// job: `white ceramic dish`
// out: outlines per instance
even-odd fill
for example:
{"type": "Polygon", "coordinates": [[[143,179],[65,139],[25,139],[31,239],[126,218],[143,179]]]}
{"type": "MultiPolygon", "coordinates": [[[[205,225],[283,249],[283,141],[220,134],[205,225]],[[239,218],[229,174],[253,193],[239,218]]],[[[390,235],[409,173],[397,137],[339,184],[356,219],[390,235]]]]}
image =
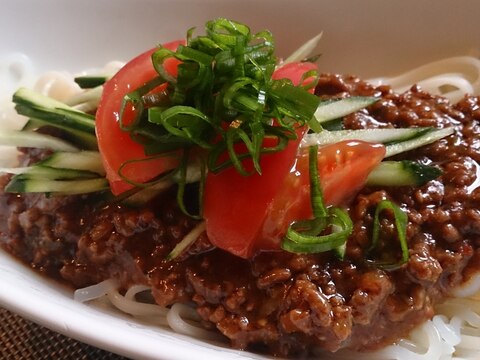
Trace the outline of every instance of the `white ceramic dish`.
{"type": "MultiPolygon", "coordinates": [[[[51,69],[75,71],[100,66],[112,59],[126,60],[156,43],[182,37],[187,29],[193,26],[201,27],[205,20],[220,16],[232,18],[247,23],[256,31],[267,27],[275,34],[280,54],[286,55],[302,42],[320,32],[325,32],[319,49],[322,54],[320,65],[323,70],[352,73],[366,77],[396,73],[432,60],[454,55],[479,54],[480,29],[478,22],[480,3],[463,1],[455,3],[448,1],[397,1],[368,0],[363,2],[306,0],[289,1],[173,0],[169,1],[155,0],[96,0],[74,1],[50,0],[3,0],[0,18],[0,58],[14,52],[27,54],[33,62],[37,73],[51,69]]],[[[134,358],[155,359],[259,359],[263,357],[214,346],[164,330],[141,325],[123,315],[77,303],[72,300],[72,293],[38,276],[0,251],[0,304],[30,319],[59,332],[105,349],[134,358]]],[[[0,69],[0,78],[8,75],[9,69],[0,69]]]]}

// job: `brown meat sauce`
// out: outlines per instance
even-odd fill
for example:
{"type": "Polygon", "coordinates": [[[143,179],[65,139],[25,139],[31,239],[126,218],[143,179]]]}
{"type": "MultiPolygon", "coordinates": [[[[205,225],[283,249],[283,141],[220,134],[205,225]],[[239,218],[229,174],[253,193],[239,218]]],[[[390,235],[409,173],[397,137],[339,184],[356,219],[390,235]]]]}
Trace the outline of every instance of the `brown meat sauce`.
{"type": "MultiPolygon", "coordinates": [[[[299,255],[282,252],[261,253],[251,260],[243,260],[212,247],[204,233],[177,261],[166,262],[164,258],[180,239],[192,229],[196,222],[179,211],[171,194],[164,194],[149,206],[139,209],[113,205],[96,208],[89,197],[46,198],[42,195],[1,194],[1,246],[36,269],[78,288],[96,283],[108,278],[118,278],[124,288],[135,282],[152,285],[155,299],[163,306],[177,302],[194,302],[206,328],[216,328],[230,340],[233,347],[286,356],[307,355],[315,345],[331,351],[346,347],[359,350],[376,349],[396,340],[433,315],[433,306],[447,296],[451,288],[478,274],[480,262],[480,190],[477,185],[480,157],[480,98],[466,97],[453,107],[445,99],[427,94],[415,87],[403,94],[395,94],[387,86],[373,87],[353,77],[324,74],[316,90],[318,96],[377,95],[383,97],[379,102],[345,119],[347,128],[427,126],[443,127],[455,125],[455,135],[398,158],[407,158],[441,167],[444,175],[419,188],[403,187],[389,189],[365,188],[350,204],[349,211],[354,223],[354,232],[348,242],[345,261],[339,261],[333,254],[299,255]],[[407,230],[410,253],[409,262],[396,271],[387,272],[364,262],[369,245],[375,205],[383,199],[391,199],[407,212],[409,221],[407,230]]],[[[382,224],[382,238],[390,240],[383,243],[386,256],[397,257],[399,250],[393,222],[386,218],[382,224]]],[[[2,188],[9,179],[4,176],[1,181],[2,188]]]]}

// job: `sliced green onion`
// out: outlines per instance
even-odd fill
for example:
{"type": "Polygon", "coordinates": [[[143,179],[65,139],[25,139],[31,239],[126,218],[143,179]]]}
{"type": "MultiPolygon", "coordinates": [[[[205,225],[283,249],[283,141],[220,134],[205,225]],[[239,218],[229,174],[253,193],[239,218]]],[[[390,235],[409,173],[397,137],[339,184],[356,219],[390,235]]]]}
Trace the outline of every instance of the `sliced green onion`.
{"type": "Polygon", "coordinates": [[[277,100],[277,109],[285,116],[296,120],[301,123],[305,123],[311,119],[313,114],[318,107],[319,101],[318,97],[306,91],[301,87],[292,86],[291,82],[287,80],[278,80],[272,83],[269,94],[271,98],[277,100]]]}
{"type": "Polygon", "coordinates": [[[159,182],[167,180],[171,178],[178,170],[178,169],[169,170],[161,174],[147,182],[141,183],[135,181],[129,178],[124,173],[125,169],[131,164],[140,163],[146,163],[154,161],[163,158],[168,157],[179,158],[179,155],[175,153],[165,153],[159,155],[151,156],[147,158],[137,159],[132,159],[123,163],[119,168],[118,173],[122,180],[131,185],[135,187],[142,188],[147,188],[159,182]]]}
{"type": "MultiPolygon", "coordinates": [[[[254,142],[244,130],[239,128],[235,128],[229,130],[226,135],[226,142],[227,150],[233,165],[240,174],[247,176],[251,175],[254,172],[247,170],[242,162],[242,157],[237,153],[235,145],[240,141],[244,144],[248,152],[247,154],[241,154],[250,156],[254,162],[254,166],[256,171],[261,174],[261,171],[259,167],[259,154],[254,153],[256,149],[254,145],[254,142]]],[[[253,134],[253,136],[261,136],[264,134],[253,134]]]]}
{"type": "Polygon", "coordinates": [[[323,192],[319,181],[318,164],[318,146],[310,146],[309,149],[309,160],[310,182],[311,206],[312,206],[313,214],[315,218],[322,218],[327,216],[327,210],[324,204],[323,196],[323,192]]]}
{"type": "Polygon", "coordinates": [[[156,108],[159,110],[149,112],[149,121],[153,123],[161,123],[166,131],[167,131],[174,136],[188,140],[193,144],[196,144],[203,148],[208,149],[212,147],[211,140],[211,132],[212,128],[209,123],[210,119],[200,111],[190,106],[182,106],[178,105],[165,109],[156,108]]]}
{"type": "MultiPolygon", "coordinates": [[[[290,80],[273,80],[272,76],[277,60],[274,54],[274,42],[271,32],[265,31],[253,34],[246,25],[225,19],[216,19],[205,24],[206,36],[193,37],[193,28],[187,32],[187,45],[181,45],[174,51],[161,47],[152,54],[153,65],[158,74],[158,83],[166,83],[165,97],[169,99],[166,109],[146,102],[146,94],[153,86],[136,89],[125,97],[121,115],[121,127],[130,133],[133,140],[144,146],[146,154],[157,154],[195,145],[204,148],[208,170],[215,172],[232,165],[242,174],[261,173],[260,158],[262,153],[280,151],[285,148],[298,126],[302,126],[311,120],[320,100],[301,87],[294,86],[290,80]],[[173,58],[179,60],[178,72],[175,77],[164,68],[165,61],[173,58]],[[269,147],[264,145],[264,139],[271,136],[278,138],[276,146],[269,147]],[[253,163],[252,172],[242,163],[246,159],[251,159],[253,163]],[[272,119],[275,119],[281,130],[273,130],[272,119]]],[[[307,86],[314,86],[317,72],[310,72],[304,76],[315,79],[307,86]]]]}
{"type": "Polygon", "coordinates": [[[144,105],[142,97],[151,91],[165,82],[163,78],[158,77],[151,80],[141,87],[132,92],[128,93],[124,98],[122,102],[119,117],[119,125],[122,130],[127,131],[131,131],[137,128],[140,123],[144,109],[144,105]],[[133,118],[130,116],[128,116],[129,123],[125,123],[125,112],[127,111],[133,114],[133,118]]]}
{"type": "MultiPolygon", "coordinates": [[[[324,235],[318,235],[314,236],[298,232],[293,228],[296,226],[290,226],[288,230],[285,238],[281,245],[283,249],[291,252],[302,253],[315,253],[329,251],[344,246],[353,229],[353,224],[349,216],[344,210],[337,208],[332,208],[329,213],[328,220],[329,225],[332,227],[331,233],[324,235]]],[[[341,249],[338,254],[345,253],[341,249]]]]}
{"type": "Polygon", "coordinates": [[[374,217],[372,237],[372,241],[368,253],[370,254],[379,246],[380,238],[380,214],[387,209],[393,212],[395,226],[397,233],[397,237],[400,244],[401,252],[402,252],[400,261],[395,262],[390,262],[378,261],[369,259],[368,261],[372,263],[376,266],[388,270],[395,270],[407,262],[409,258],[408,244],[407,243],[406,234],[408,219],[407,214],[394,203],[388,200],[383,200],[377,205],[374,217]]]}
{"type": "Polygon", "coordinates": [[[348,214],[345,210],[334,207],[326,208],[323,201],[323,195],[318,176],[318,146],[313,146],[309,148],[309,160],[310,182],[311,202],[314,218],[309,220],[303,220],[297,221],[290,225],[281,245],[282,249],[292,252],[301,253],[314,253],[334,250],[338,257],[343,258],[345,251],[345,244],[353,229],[353,224],[348,214]]]}

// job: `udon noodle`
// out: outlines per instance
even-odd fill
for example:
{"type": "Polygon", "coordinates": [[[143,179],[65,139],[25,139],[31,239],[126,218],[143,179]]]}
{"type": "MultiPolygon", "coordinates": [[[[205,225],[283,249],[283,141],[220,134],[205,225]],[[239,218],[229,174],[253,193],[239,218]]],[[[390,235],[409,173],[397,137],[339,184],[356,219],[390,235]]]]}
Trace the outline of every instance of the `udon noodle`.
{"type": "MultiPolygon", "coordinates": [[[[480,288],[480,276],[461,288],[454,291],[451,299],[436,307],[437,315],[414,330],[409,337],[376,352],[362,353],[354,353],[348,350],[341,350],[333,354],[319,351],[319,357],[327,359],[379,359],[418,360],[478,359],[480,355],[480,297],[476,294],[480,288]]],[[[112,279],[75,291],[74,300],[82,302],[98,301],[109,303],[121,312],[129,314],[144,323],[171,328],[175,332],[210,341],[222,341],[219,334],[204,329],[200,323],[200,318],[192,307],[178,303],[169,308],[163,308],[154,304],[149,287],[142,285],[134,285],[124,294],[120,294],[116,281],[112,279]]],[[[36,82],[33,82],[34,67],[28,57],[20,54],[14,54],[0,59],[0,77],[7,80],[2,82],[0,90],[0,118],[3,127],[18,128],[21,123],[12,106],[5,98],[20,85],[31,85],[39,92],[65,102],[82,110],[95,109],[98,99],[98,94],[83,92],[73,80],[73,75],[66,72],[54,71],[41,75],[36,82]]],[[[480,59],[467,56],[460,56],[432,62],[394,77],[381,77],[368,80],[374,84],[388,84],[397,92],[405,91],[414,84],[418,84],[423,90],[446,97],[453,103],[458,101],[466,94],[480,94],[480,59]]],[[[0,150],[2,166],[11,166],[15,152],[11,147],[0,150]]],[[[100,72],[106,74],[112,74],[120,68],[121,62],[110,62],[100,72]]]]}

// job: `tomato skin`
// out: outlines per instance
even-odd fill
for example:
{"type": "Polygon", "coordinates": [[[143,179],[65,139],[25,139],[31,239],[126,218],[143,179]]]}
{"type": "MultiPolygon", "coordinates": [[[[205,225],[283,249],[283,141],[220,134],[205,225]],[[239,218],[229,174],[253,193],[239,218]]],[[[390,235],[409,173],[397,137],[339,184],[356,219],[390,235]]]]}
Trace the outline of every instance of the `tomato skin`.
{"type": "MultiPolygon", "coordinates": [[[[287,147],[281,152],[264,155],[260,160],[262,175],[256,173],[246,177],[239,174],[235,168],[229,168],[217,174],[209,173],[206,180],[204,203],[204,216],[206,223],[206,230],[210,240],[214,245],[238,256],[246,258],[256,251],[255,244],[259,229],[264,221],[266,209],[280,191],[284,178],[290,171],[295,161],[299,144],[306,130],[306,126],[297,130],[297,139],[290,141],[287,147]]],[[[309,70],[318,70],[317,65],[305,62],[287,64],[276,70],[272,76],[273,79],[289,78],[296,86],[303,80],[305,85],[312,79],[303,79],[303,75],[309,70]]],[[[273,146],[272,139],[266,139],[263,146],[273,146]]],[[[250,159],[242,164],[247,168],[252,168],[252,163],[250,159]]]]}
{"type": "MultiPolygon", "coordinates": [[[[292,165],[292,161],[295,157],[301,137],[295,141],[290,141],[286,149],[280,152],[264,155],[260,160],[262,175],[255,173],[249,176],[242,176],[235,168],[231,167],[217,174],[209,173],[206,180],[204,203],[204,216],[206,223],[206,229],[209,239],[214,245],[238,256],[246,258],[253,253],[258,230],[262,225],[266,208],[273,200],[283,185],[283,174],[288,174],[292,165]]],[[[252,160],[244,162],[245,167],[252,168],[252,160]]],[[[267,143],[266,146],[273,145],[267,143]]]]}
{"type": "MultiPolygon", "coordinates": [[[[124,181],[119,174],[120,167],[129,160],[136,159],[148,159],[144,152],[143,146],[133,141],[128,132],[122,131],[119,126],[119,114],[124,96],[130,92],[143,85],[158,75],[152,64],[151,56],[159,48],[153,48],[141,54],[130,61],[111,79],[105,83],[101,100],[96,113],[96,134],[103,163],[112,193],[117,195],[134,187],[124,181]]],[[[132,163],[122,169],[122,175],[136,182],[143,183],[148,181],[165,171],[177,166],[178,160],[171,157],[164,157],[159,159],[132,163]]],[[[179,62],[171,61],[164,66],[175,76],[179,62]]],[[[166,43],[162,46],[174,51],[180,44],[184,44],[183,40],[166,43]]]]}
{"type": "MultiPolygon", "coordinates": [[[[362,141],[344,141],[322,147],[318,151],[318,160],[317,164],[320,182],[323,193],[325,206],[341,206],[349,202],[365,184],[369,173],[381,162],[385,155],[385,147],[381,144],[375,144],[362,141]]],[[[278,249],[282,238],[293,221],[313,218],[310,196],[310,185],[308,149],[303,149],[297,157],[295,166],[285,179],[281,191],[269,206],[261,229],[258,235],[257,250],[278,249]]]]}
{"type": "MultiPolygon", "coordinates": [[[[263,157],[261,161],[263,176],[256,174],[249,177],[243,177],[234,170],[207,177],[207,190],[210,185],[210,193],[206,191],[204,207],[208,235],[211,242],[216,246],[243,258],[250,257],[259,251],[279,249],[281,241],[289,226],[295,220],[308,219],[312,217],[308,151],[303,149],[297,154],[298,143],[292,142],[284,152],[263,157]],[[289,166],[292,154],[296,156],[295,166],[289,166]]],[[[380,144],[374,144],[361,141],[345,141],[320,148],[318,154],[318,171],[326,205],[341,205],[349,201],[364,185],[369,174],[385,156],[385,147],[380,144]]]]}
{"type": "MultiPolygon", "coordinates": [[[[307,72],[314,70],[319,70],[316,64],[308,62],[293,62],[283,65],[277,69],[275,71],[272,75],[272,79],[276,80],[283,79],[290,79],[296,87],[298,86],[302,80],[303,75],[307,72]]],[[[308,85],[314,79],[310,77],[303,80],[303,85],[308,85]]],[[[312,90],[309,92],[313,92],[313,88],[312,90]]]]}

